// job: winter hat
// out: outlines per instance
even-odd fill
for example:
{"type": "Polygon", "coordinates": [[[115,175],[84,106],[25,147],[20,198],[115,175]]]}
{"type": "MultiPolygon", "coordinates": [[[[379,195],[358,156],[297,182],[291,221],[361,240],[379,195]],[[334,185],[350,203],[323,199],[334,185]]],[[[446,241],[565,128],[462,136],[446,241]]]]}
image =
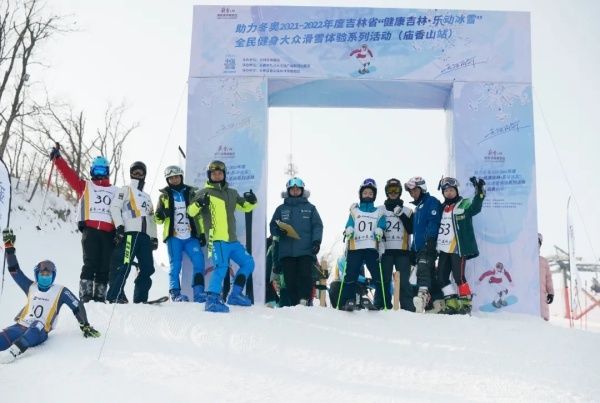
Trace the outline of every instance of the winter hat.
{"type": "Polygon", "coordinates": [[[370,178],[366,178],[362,183],[359,189],[359,198],[361,202],[374,202],[377,196],[377,186],[375,180],[370,178]],[[372,190],[373,192],[373,198],[363,198],[362,195],[363,190],[365,189],[368,188],[372,190]]]}

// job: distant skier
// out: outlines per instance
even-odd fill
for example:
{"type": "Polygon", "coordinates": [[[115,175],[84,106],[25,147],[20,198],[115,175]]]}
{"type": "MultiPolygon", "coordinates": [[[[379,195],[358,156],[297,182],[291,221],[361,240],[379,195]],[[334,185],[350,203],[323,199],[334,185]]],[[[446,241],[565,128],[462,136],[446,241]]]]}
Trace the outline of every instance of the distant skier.
{"type": "Polygon", "coordinates": [[[480,212],[485,197],[484,180],[473,177],[470,180],[475,190],[475,196],[471,199],[465,199],[459,195],[459,183],[456,178],[446,177],[440,180],[438,189],[442,191],[444,199],[442,206],[442,212],[437,241],[438,261],[438,278],[445,300],[445,308],[443,313],[450,314],[465,314],[471,312],[471,290],[465,276],[465,266],[467,260],[477,257],[479,253],[473,227],[472,217],[480,212]],[[450,280],[451,274],[459,290],[457,295],[455,286],[450,280]]]}
{"type": "Polygon", "coordinates": [[[375,298],[374,307],[367,306],[372,309],[383,309],[385,296],[382,292],[382,286],[379,247],[382,241],[386,223],[385,217],[382,210],[374,206],[377,193],[377,188],[375,180],[369,178],[364,180],[359,188],[359,203],[353,203],[350,208],[350,212],[344,233],[348,243],[346,268],[343,279],[339,308],[348,311],[352,311],[357,308],[355,302],[357,287],[357,283],[362,265],[365,264],[371,275],[375,289],[375,298]]]}
{"type": "Polygon", "coordinates": [[[54,283],[57,271],[53,262],[46,260],[40,262],[34,267],[35,282],[28,278],[21,270],[15,254],[15,246],[16,236],[11,229],[7,228],[1,232],[5,249],[6,262],[9,272],[17,284],[27,296],[27,303],[15,318],[15,324],[6,328],[0,332],[0,363],[5,364],[10,363],[29,348],[39,345],[46,341],[49,333],[53,328],[60,309],[64,303],[72,310],[80,325],[84,337],[99,337],[100,333],[89,324],[84,306],[73,294],[68,288],[54,283]]]}
{"type": "MultiPolygon", "coordinates": [[[[540,282],[540,297],[541,315],[544,320],[549,321],[549,304],[553,303],[554,295],[553,280],[548,261],[544,257],[540,255],[539,258],[540,282]]],[[[538,247],[541,248],[543,241],[543,237],[541,233],[538,233],[538,247]]]]}
{"type": "Polygon", "coordinates": [[[166,168],[164,174],[168,186],[160,190],[160,194],[155,215],[155,221],[159,224],[163,224],[163,241],[167,244],[170,262],[169,283],[169,293],[172,300],[176,302],[189,301],[188,297],[181,293],[180,275],[184,253],[190,258],[193,268],[192,286],[194,302],[204,303],[206,299],[204,276],[204,257],[201,247],[206,245],[206,240],[201,221],[190,217],[187,212],[187,208],[199,192],[198,188],[187,185],[183,182],[184,172],[179,166],[171,165],[166,168]]]}
{"type": "Polygon", "coordinates": [[[386,220],[386,229],[384,234],[385,252],[382,257],[383,282],[386,293],[385,301],[388,308],[391,306],[390,284],[394,267],[400,274],[400,304],[403,310],[414,311],[413,296],[414,296],[412,287],[409,282],[410,272],[410,235],[413,231],[411,218],[413,211],[404,205],[404,201],[400,198],[402,191],[402,185],[398,179],[392,178],[387,181],[385,188],[386,198],[383,209],[386,220]]]}
{"type": "Polygon", "coordinates": [[[134,303],[148,302],[148,294],[152,284],[151,276],[155,270],[152,252],[158,248],[157,230],[154,218],[154,209],[149,195],[143,191],[146,174],[146,166],[143,162],[137,161],[130,166],[130,185],[121,187],[113,199],[110,209],[113,221],[116,227],[115,242],[117,246],[111,268],[110,285],[106,300],[112,303],[128,303],[123,289],[131,268],[132,262],[136,257],[139,267],[139,271],[136,277],[133,299],[134,303]]]}
{"type": "Polygon", "coordinates": [[[205,306],[205,311],[216,312],[229,312],[229,308],[223,301],[221,297],[223,279],[228,273],[230,259],[240,266],[236,274],[231,292],[227,300],[228,304],[232,305],[251,306],[251,300],[241,293],[247,280],[254,270],[254,260],[237,239],[236,230],[235,209],[245,212],[251,211],[256,207],[257,199],[255,194],[251,190],[240,197],[236,189],[230,188],[226,180],[226,165],[222,162],[214,159],[207,167],[207,181],[204,188],[200,190],[197,197],[188,208],[188,212],[191,217],[195,217],[201,214],[205,231],[208,233],[208,253],[214,264],[214,269],[207,288],[207,300],[205,306]]]}
{"type": "Polygon", "coordinates": [[[369,73],[369,68],[371,60],[373,57],[372,51],[368,48],[367,44],[362,44],[360,48],[355,49],[351,51],[350,56],[354,56],[360,65],[360,67],[358,71],[360,74],[364,74],[369,73]]]}
{"type": "Polygon", "coordinates": [[[421,177],[412,177],[404,186],[414,200],[410,202],[416,206],[414,214],[412,215],[413,231],[411,250],[416,253],[417,265],[417,281],[418,291],[417,296],[412,299],[415,307],[415,312],[421,313],[425,311],[433,295],[437,301],[438,293],[437,274],[435,271],[435,263],[437,256],[436,246],[441,214],[441,206],[439,200],[428,193],[425,180],[421,177]]]}
{"type": "Polygon", "coordinates": [[[497,262],[494,268],[483,273],[478,280],[480,282],[489,277],[488,282],[493,288],[495,292],[495,296],[492,305],[496,308],[500,308],[503,306],[507,306],[506,298],[508,294],[508,287],[504,280],[506,279],[512,286],[512,278],[509,272],[504,268],[504,264],[501,262],[497,262]]]}
{"type": "Polygon", "coordinates": [[[290,301],[292,306],[300,304],[306,305],[311,303],[311,297],[314,284],[312,274],[314,260],[320,249],[323,231],[323,223],[315,206],[308,201],[309,192],[305,190],[305,185],[301,178],[295,177],[287,181],[284,202],[276,208],[269,225],[271,234],[278,242],[277,266],[283,273],[290,301]],[[299,239],[295,239],[289,236],[286,230],[278,226],[277,222],[282,222],[291,226],[299,234],[299,239]]]}
{"type": "Polygon", "coordinates": [[[79,198],[78,215],[78,228],[82,234],[83,264],[80,277],[79,296],[80,300],[85,303],[91,300],[104,303],[106,297],[110,263],[114,247],[115,226],[113,224],[110,212],[110,204],[116,192],[116,187],[110,184],[110,169],[108,160],[101,156],[95,158],[92,162],[90,170],[91,180],[86,180],[78,176],[77,172],[70,167],[60,154],[60,144],[56,143],[50,154],[51,160],[66,181],[77,194],[79,198]]]}

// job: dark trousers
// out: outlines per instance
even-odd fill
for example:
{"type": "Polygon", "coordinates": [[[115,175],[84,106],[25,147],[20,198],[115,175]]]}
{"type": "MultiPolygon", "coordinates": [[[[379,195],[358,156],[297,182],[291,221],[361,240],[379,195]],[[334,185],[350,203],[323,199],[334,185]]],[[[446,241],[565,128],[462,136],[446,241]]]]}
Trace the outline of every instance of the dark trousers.
{"type": "Polygon", "coordinates": [[[465,267],[466,259],[454,253],[439,252],[438,268],[439,270],[439,284],[441,288],[445,287],[451,283],[450,279],[450,275],[452,275],[457,286],[459,286],[467,282],[465,276],[465,267]]]}
{"type": "Polygon", "coordinates": [[[439,285],[439,273],[435,265],[435,263],[437,256],[437,252],[429,253],[424,249],[416,253],[417,261],[417,284],[418,288],[425,287],[427,288],[431,297],[430,304],[435,300],[444,298],[439,285]]]}
{"type": "Polygon", "coordinates": [[[80,278],[86,280],[91,280],[97,283],[106,285],[108,281],[110,267],[112,256],[114,249],[114,239],[115,231],[109,232],[87,227],[83,231],[82,235],[83,265],[80,278]]]}
{"type": "Polygon", "coordinates": [[[138,272],[135,282],[133,301],[134,303],[147,302],[149,290],[152,284],[151,275],[155,272],[152,251],[152,245],[150,237],[147,234],[139,232],[126,232],[124,241],[117,245],[111,267],[109,283],[110,284],[107,296],[107,301],[114,302],[124,297],[124,285],[131,269],[131,264],[136,257],[138,266],[138,272]]]}
{"type": "Polygon", "coordinates": [[[410,261],[409,252],[397,249],[391,249],[386,251],[382,257],[383,280],[384,288],[386,292],[386,302],[387,308],[391,308],[392,304],[390,292],[390,284],[394,267],[400,274],[400,304],[402,309],[414,312],[415,308],[413,303],[414,291],[409,281],[410,275],[410,261]]]}
{"type": "Polygon", "coordinates": [[[347,261],[345,274],[341,292],[342,294],[339,307],[343,307],[347,300],[355,300],[356,296],[358,278],[363,264],[366,266],[370,273],[375,289],[375,299],[374,304],[379,308],[383,308],[383,299],[379,260],[379,255],[377,249],[359,249],[357,250],[349,250],[347,253],[347,261]]]}
{"type": "Polygon", "coordinates": [[[313,285],[314,285],[312,277],[312,268],[314,257],[309,255],[304,256],[294,257],[285,257],[280,260],[280,265],[283,272],[285,284],[290,302],[292,306],[297,305],[300,301],[300,299],[305,299],[307,302],[311,300],[313,285]]]}

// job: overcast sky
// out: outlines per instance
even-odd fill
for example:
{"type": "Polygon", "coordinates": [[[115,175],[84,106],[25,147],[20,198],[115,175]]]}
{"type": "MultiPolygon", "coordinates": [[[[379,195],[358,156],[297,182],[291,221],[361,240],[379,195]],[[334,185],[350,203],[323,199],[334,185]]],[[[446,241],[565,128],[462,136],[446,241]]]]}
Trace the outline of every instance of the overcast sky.
{"type": "MultiPolygon", "coordinates": [[[[47,66],[32,71],[32,81],[43,82],[52,96],[64,99],[87,112],[89,130],[99,123],[107,103],[125,101],[131,106],[129,116],[142,125],[131,137],[125,156],[125,166],[138,159],[149,162],[148,188],[156,200],[158,187],[163,187],[162,168],[178,161],[177,146],[185,147],[187,107],[187,85],[193,4],[216,4],[198,1],[105,0],[101,2],[74,0],[52,0],[46,8],[57,14],[69,15],[77,30],[57,37],[43,51],[42,57],[47,66]]],[[[411,1],[368,1],[370,7],[531,11],[533,82],[537,170],[538,218],[540,230],[545,236],[544,254],[553,253],[553,243],[566,247],[566,203],[572,193],[582,214],[576,213],[577,251],[588,260],[598,259],[600,252],[600,210],[596,204],[600,197],[598,174],[600,170],[600,121],[597,117],[600,59],[597,42],[600,37],[600,28],[594,16],[599,15],[600,2],[589,0],[526,1],[415,0],[411,1]]],[[[284,168],[291,148],[301,176],[312,191],[311,199],[325,220],[325,248],[330,248],[343,229],[349,205],[356,200],[359,183],[366,177],[373,177],[382,188],[387,178],[396,177],[403,182],[415,175],[424,175],[436,197],[435,184],[446,167],[444,111],[304,109],[271,108],[269,116],[269,180],[268,217],[280,201],[279,195],[285,184],[284,168]],[[337,158],[342,140],[346,151],[337,158]]],[[[260,0],[260,5],[366,6],[364,0],[292,2],[260,0]]],[[[229,4],[250,6],[253,2],[239,0],[229,4]]],[[[377,201],[383,202],[383,191],[377,201]]]]}

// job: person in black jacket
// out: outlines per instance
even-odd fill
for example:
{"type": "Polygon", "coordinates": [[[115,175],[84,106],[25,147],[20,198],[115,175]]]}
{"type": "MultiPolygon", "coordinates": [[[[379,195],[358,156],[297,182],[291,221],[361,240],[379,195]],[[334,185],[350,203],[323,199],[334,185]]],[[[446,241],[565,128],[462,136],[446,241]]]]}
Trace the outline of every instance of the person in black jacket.
{"type": "Polygon", "coordinates": [[[321,219],[315,206],[308,201],[309,192],[305,190],[305,184],[300,178],[294,177],[286,183],[287,192],[283,194],[284,198],[284,203],[276,208],[270,223],[270,231],[274,238],[279,240],[278,255],[274,259],[274,263],[283,274],[291,305],[310,304],[313,285],[312,272],[312,266],[315,257],[319,252],[322,239],[323,227],[321,219]],[[292,237],[282,224],[289,224],[297,233],[298,239],[292,237]]]}

